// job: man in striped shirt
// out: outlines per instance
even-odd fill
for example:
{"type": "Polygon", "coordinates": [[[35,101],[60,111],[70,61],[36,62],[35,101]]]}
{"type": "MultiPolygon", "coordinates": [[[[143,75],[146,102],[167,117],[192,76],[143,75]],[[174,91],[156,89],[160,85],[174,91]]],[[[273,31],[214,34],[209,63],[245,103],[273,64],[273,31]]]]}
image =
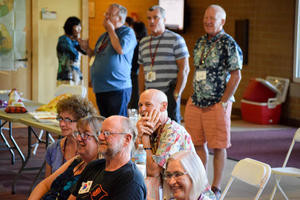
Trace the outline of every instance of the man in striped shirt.
{"type": "Polygon", "coordinates": [[[189,71],[189,60],[188,62],[189,53],[184,39],[178,34],[166,29],[165,26],[165,10],[159,6],[152,6],[147,12],[148,27],[149,29],[150,35],[142,39],[140,43],[138,63],[140,64],[139,79],[140,94],[146,89],[152,88],[164,91],[168,98],[168,112],[170,118],[180,123],[181,119],[180,110],[180,103],[181,95],[185,87],[189,71]]]}

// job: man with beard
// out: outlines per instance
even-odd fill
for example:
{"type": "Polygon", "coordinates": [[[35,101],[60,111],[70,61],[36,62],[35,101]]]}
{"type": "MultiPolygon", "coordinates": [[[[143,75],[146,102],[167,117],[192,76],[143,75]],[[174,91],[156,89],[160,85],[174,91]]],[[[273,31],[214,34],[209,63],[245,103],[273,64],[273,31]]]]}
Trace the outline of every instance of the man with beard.
{"type": "Polygon", "coordinates": [[[134,163],[130,160],[131,152],[136,136],[136,134],[128,118],[120,116],[112,116],[106,119],[105,119],[102,125],[102,130],[98,132],[99,146],[99,151],[104,158],[91,163],[86,167],[77,183],[77,184],[69,199],[75,199],[76,197],[81,200],[86,199],[116,200],[120,199],[127,200],[146,200],[146,188],[142,175],[139,171],[134,163]]]}

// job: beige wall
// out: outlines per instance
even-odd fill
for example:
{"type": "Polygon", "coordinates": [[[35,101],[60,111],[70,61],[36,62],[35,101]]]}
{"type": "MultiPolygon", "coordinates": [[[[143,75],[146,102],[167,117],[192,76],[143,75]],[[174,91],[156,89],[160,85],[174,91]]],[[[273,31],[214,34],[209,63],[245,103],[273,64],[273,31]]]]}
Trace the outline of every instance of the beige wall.
{"type": "Polygon", "coordinates": [[[80,18],[82,14],[81,10],[82,6],[81,4],[82,0],[50,0],[33,0],[32,12],[33,34],[33,99],[40,102],[44,103],[48,103],[54,96],[55,89],[56,85],[56,76],[58,63],[56,55],[56,46],[58,37],[64,34],[63,26],[66,20],[70,16],[76,16],[80,18]],[[50,11],[56,11],[58,17],[54,20],[47,20],[41,19],[41,8],[46,8],[50,11]]]}

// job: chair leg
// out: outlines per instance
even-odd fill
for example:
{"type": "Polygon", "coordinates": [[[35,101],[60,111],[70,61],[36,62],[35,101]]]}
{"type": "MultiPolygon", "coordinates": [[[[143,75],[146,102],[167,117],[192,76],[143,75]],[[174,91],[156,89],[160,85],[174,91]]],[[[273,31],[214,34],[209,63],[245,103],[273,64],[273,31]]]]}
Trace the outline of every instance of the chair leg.
{"type": "Polygon", "coordinates": [[[283,190],[279,184],[279,180],[277,178],[276,180],[276,184],[279,190],[282,194],[286,200],[288,200],[288,198],[286,194],[283,190]]]}
{"type": "Polygon", "coordinates": [[[277,184],[275,184],[271,195],[270,198],[270,200],[274,200],[273,199],[277,190],[277,184]]]}
{"type": "Polygon", "coordinates": [[[231,185],[234,179],[235,178],[231,177],[228,182],[224,190],[221,195],[221,196],[219,200],[223,200],[231,185]]]}

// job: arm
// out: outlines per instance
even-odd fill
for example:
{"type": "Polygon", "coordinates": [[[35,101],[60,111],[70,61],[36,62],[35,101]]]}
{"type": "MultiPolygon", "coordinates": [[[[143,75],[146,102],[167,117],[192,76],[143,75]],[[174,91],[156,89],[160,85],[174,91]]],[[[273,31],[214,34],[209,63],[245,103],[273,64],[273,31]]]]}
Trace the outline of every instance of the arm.
{"type": "Polygon", "coordinates": [[[123,50],[118,37],[113,28],[112,30],[108,30],[108,32],[110,39],[112,45],[115,50],[118,54],[123,54],[123,50]]]}
{"type": "Polygon", "coordinates": [[[235,70],[230,72],[231,76],[226,86],[226,88],[223,95],[221,99],[221,102],[227,102],[230,98],[235,92],[238,86],[241,79],[241,74],[240,70],[235,70]]]}
{"type": "MultiPolygon", "coordinates": [[[[160,176],[160,175],[162,171],[162,167],[157,164],[153,159],[152,157],[153,155],[152,150],[146,150],[147,156],[147,176],[156,177],[160,176]]],[[[150,140],[150,135],[148,135],[144,134],[142,137],[142,141],[144,148],[148,148],[151,147],[150,140]]]]}
{"type": "Polygon", "coordinates": [[[94,54],[94,50],[89,47],[89,40],[84,40],[78,39],[78,44],[79,42],[80,48],[81,48],[86,52],[89,57],[92,57],[94,54]]]}
{"type": "Polygon", "coordinates": [[[138,78],[139,90],[139,94],[141,94],[145,89],[145,79],[144,70],[144,66],[141,64],[140,63],[138,78]]]}
{"type": "Polygon", "coordinates": [[[72,193],[68,198],[68,200],[76,200],[76,198],[72,193]]]}
{"type": "Polygon", "coordinates": [[[31,193],[28,199],[29,200],[37,200],[41,199],[42,196],[47,193],[50,189],[51,185],[56,178],[61,174],[68,168],[75,158],[76,157],[74,157],[61,166],[61,167],[48,177],[46,178],[41,182],[37,185],[31,193]]]}
{"type": "Polygon", "coordinates": [[[105,18],[104,17],[103,25],[107,32],[108,32],[112,46],[118,54],[123,54],[123,50],[118,37],[115,31],[115,27],[109,19],[105,18]]]}
{"type": "Polygon", "coordinates": [[[174,98],[177,99],[179,95],[180,97],[186,85],[187,80],[188,76],[190,70],[188,57],[183,58],[178,60],[176,60],[176,62],[179,70],[178,73],[176,86],[174,92],[174,98]]]}
{"type": "Polygon", "coordinates": [[[52,167],[46,162],[45,173],[45,178],[46,178],[51,175],[52,171],[52,167]]]}

